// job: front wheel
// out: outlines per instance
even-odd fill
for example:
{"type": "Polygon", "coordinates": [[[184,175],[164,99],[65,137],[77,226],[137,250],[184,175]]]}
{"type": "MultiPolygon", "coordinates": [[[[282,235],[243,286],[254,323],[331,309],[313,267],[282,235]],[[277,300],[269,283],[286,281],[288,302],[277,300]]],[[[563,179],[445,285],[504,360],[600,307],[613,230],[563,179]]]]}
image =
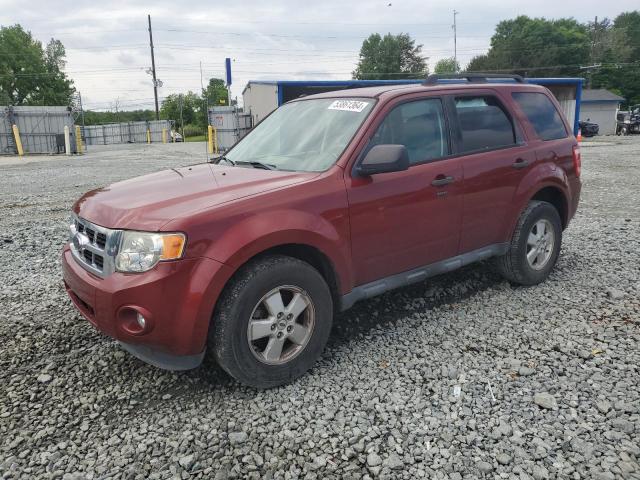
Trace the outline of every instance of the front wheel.
{"type": "Polygon", "coordinates": [[[532,201],[522,213],[519,219],[507,252],[502,256],[496,258],[496,265],[499,272],[509,281],[524,285],[534,285],[546,280],[554,266],[559,255],[562,238],[562,223],[558,212],[554,206],[547,202],[539,201],[532,201]]]}
{"type": "Polygon", "coordinates": [[[241,268],[221,297],[213,317],[209,343],[217,362],[224,370],[241,383],[258,388],[269,388],[287,383],[300,376],[313,366],[323,350],[331,329],[333,313],[333,303],[329,288],[320,273],[307,263],[288,256],[274,255],[255,260],[241,268]]]}

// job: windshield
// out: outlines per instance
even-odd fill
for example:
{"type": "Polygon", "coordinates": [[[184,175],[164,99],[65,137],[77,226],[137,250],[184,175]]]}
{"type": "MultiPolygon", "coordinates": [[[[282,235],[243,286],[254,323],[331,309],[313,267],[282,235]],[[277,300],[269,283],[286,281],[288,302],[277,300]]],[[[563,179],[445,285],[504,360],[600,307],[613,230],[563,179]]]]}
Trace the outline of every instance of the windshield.
{"type": "Polygon", "coordinates": [[[258,162],[271,168],[282,170],[305,171],[323,171],[334,164],[366,117],[374,104],[374,99],[334,99],[305,100],[286,104],[279,108],[258,125],[231,150],[225,155],[225,159],[240,165],[258,162]]]}

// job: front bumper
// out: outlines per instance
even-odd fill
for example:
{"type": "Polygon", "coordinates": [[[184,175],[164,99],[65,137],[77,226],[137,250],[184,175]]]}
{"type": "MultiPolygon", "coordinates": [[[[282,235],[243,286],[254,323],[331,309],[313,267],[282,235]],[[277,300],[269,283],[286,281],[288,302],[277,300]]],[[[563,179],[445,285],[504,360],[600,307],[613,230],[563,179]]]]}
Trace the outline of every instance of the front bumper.
{"type": "Polygon", "coordinates": [[[148,363],[168,370],[182,370],[198,367],[204,356],[209,325],[215,303],[226,282],[232,273],[231,269],[223,264],[204,257],[160,263],[150,271],[139,274],[114,273],[105,278],[100,278],[84,269],[73,257],[67,244],[62,253],[63,278],[66,290],[75,306],[92,325],[105,334],[119,341],[126,350],[148,363]],[[146,322],[144,329],[131,328],[131,311],[143,312],[146,322]]]}

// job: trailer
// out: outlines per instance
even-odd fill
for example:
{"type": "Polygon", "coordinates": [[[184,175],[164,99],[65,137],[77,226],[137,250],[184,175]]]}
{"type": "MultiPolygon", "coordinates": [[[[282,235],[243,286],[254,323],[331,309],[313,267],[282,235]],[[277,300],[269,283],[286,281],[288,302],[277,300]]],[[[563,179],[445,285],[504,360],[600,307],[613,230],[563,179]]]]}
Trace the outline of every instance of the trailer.
{"type": "MultiPolygon", "coordinates": [[[[249,112],[254,126],[264,119],[267,115],[284,103],[303,96],[338,90],[371,86],[420,84],[424,83],[424,79],[410,79],[408,80],[344,80],[332,81],[320,80],[316,81],[308,80],[300,81],[286,80],[264,81],[249,81],[243,91],[244,112],[249,112]]],[[[579,128],[580,108],[583,83],[583,78],[525,78],[525,82],[545,86],[554,94],[561,106],[563,111],[573,128],[576,136],[579,128]]],[[[460,82],[460,80],[446,80],[445,82],[460,82]]]]}

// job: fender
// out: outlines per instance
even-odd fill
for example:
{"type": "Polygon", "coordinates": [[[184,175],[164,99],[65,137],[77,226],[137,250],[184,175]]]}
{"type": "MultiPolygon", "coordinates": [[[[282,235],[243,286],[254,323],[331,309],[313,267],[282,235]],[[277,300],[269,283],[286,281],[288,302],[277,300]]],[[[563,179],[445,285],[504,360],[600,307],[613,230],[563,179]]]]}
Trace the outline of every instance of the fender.
{"type": "MultiPolygon", "coordinates": [[[[547,187],[553,187],[561,191],[565,201],[565,211],[568,204],[569,193],[567,187],[568,181],[567,176],[565,171],[552,162],[546,162],[542,163],[536,163],[532,169],[527,173],[518,186],[513,198],[512,207],[506,216],[505,229],[502,237],[505,241],[509,241],[515,228],[521,212],[535,195],[539,191],[547,187]]],[[[567,218],[568,212],[566,211],[561,213],[567,218]]]]}
{"type": "Polygon", "coordinates": [[[334,215],[331,222],[323,216],[292,209],[278,209],[254,214],[241,220],[222,232],[221,236],[213,241],[203,255],[229,266],[234,272],[255,255],[275,247],[290,244],[300,244],[315,248],[328,258],[336,275],[340,294],[351,289],[352,282],[350,268],[350,248],[349,233],[346,212],[342,215],[334,215]]]}

